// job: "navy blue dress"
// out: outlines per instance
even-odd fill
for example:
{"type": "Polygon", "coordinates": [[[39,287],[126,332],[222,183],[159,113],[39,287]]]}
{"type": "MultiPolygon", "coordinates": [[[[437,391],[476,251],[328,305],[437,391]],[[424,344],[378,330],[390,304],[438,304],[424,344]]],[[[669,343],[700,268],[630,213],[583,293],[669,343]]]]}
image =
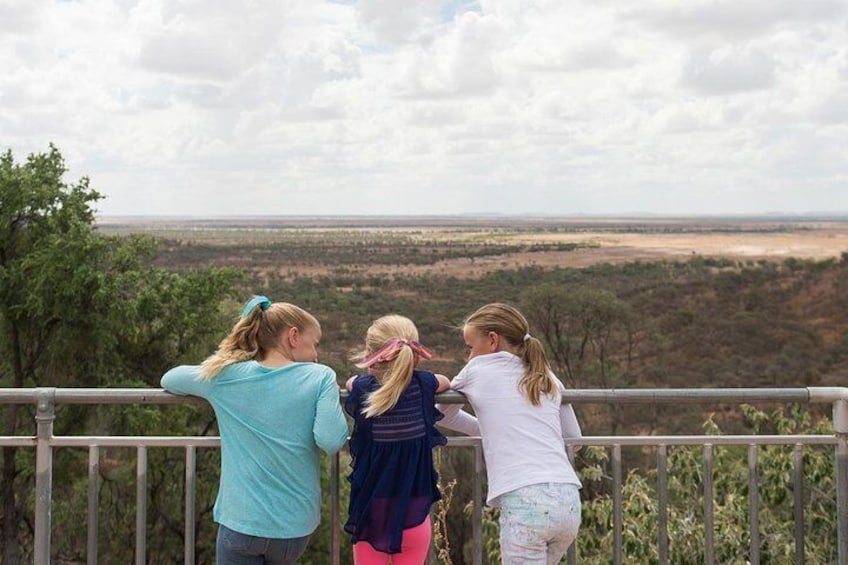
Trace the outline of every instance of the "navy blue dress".
{"type": "Polygon", "coordinates": [[[433,464],[432,447],[446,445],[447,439],[433,425],[444,417],[435,407],[435,395],[438,383],[433,373],[415,370],[409,385],[392,409],[376,417],[366,418],[362,413],[367,395],[380,387],[377,379],[371,375],[360,376],[355,381],[345,403],[345,409],[354,419],[354,427],[350,441],[351,464],[352,470],[348,477],[351,484],[349,517],[343,529],[350,534],[352,543],[366,541],[379,551],[387,553],[400,553],[403,530],[420,525],[428,515],[432,504],[441,498],[437,483],[438,477],[433,464]]]}

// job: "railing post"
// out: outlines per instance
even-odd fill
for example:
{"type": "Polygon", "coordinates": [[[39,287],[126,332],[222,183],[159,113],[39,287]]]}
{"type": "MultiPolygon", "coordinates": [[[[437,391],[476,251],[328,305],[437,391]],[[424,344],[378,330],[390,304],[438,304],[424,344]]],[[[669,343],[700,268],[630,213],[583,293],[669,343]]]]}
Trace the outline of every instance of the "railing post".
{"type": "Polygon", "coordinates": [[[87,519],[87,565],[97,565],[98,559],[98,523],[99,501],[100,451],[98,445],[92,445],[89,449],[87,519]]]}
{"type": "Polygon", "coordinates": [[[613,561],[614,565],[621,565],[623,561],[622,533],[623,527],[623,517],[622,506],[623,502],[622,489],[622,456],[620,444],[614,444],[612,448],[613,504],[613,561]]]}
{"type": "Polygon", "coordinates": [[[795,562],[801,564],[805,562],[804,526],[803,493],[804,484],[803,465],[803,444],[796,444],[794,448],[793,467],[794,514],[795,548],[795,562]]]}
{"type": "MultiPolygon", "coordinates": [[[[576,543],[576,539],[569,547],[566,555],[567,565],[577,565],[576,543]]],[[[576,469],[575,458],[575,450],[574,445],[566,444],[566,450],[567,456],[572,467],[576,469]]]]}
{"type": "Polygon", "coordinates": [[[53,424],[55,417],[55,388],[37,388],[36,393],[36,414],[35,418],[37,427],[36,466],[36,495],[35,508],[34,561],[35,565],[50,565],[50,556],[52,497],[52,448],[50,443],[53,435],[53,424]]]}
{"type": "Polygon", "coordinates": [[[472,495],[474,499],[472,513],[472,535],[473,539],[472,558],[473,565],[482,565],[483,561],[483,534],[482,530],[483,508],[485,501],[483,493],[483,481],[485,470],[483,453],[482,448],[482,441],[478,439],[475,443],[474,448],[474,479],[472,489],[472,495]]]}
{"type": "Polygon", "coordinates": [[[657,481],[658,503],[658,557],[659,565],[667,565],[669,544],[668,535],[668,476],[667,469],[668,449],[666,445],[661,445],[658,447],[657,460],[657,481]]]}
{"type": "Polygon", "coordinates": [[[195,504],[196,478],[196,462],[197,460],[196,449],[193,445],[186,448],[185,477],[185,495],[184,558],[185,565],[195,565],[195,554],[196,535],[195,528],[196,511],[195,504]]]}
{"type": "Polygon", "coordinates": [[[715,561],[714,554],[714,498],[713,475],[713,444],[709,443],[705,443],[703,448],[704,458],[704,475],[703,479],[704,501],[705,552],[705,565],[714,565],[715,561]]]}
{"type": "Polygon", "coordinates": [[[146,537],[147,531],[147,505],[148,483],[148,470],[147,466],[148,454],[146,446],[138,446],[137,452],[136,517],[136,537],[135,560],[135,565],[145,565],[147,561],[146,537]]]}
{"type": "Polygon", "coordinates": [[[846,441],[848,437],[848,400],[836,400],[833,405],[833,420],[834,432],[837,442],[835,450],[836,464],[837,532],[838,554],[838,565],[848,565],[848,445],[846,441]]]}
{"type": "Polygon", "coordinates": [[[331,494],[331,561],[332,565],[339,565],[341,558],[341,529],[339,513],[340,511],[340,456],[338,452],[331,456],[331,482],[330,486],[331,494]]]}

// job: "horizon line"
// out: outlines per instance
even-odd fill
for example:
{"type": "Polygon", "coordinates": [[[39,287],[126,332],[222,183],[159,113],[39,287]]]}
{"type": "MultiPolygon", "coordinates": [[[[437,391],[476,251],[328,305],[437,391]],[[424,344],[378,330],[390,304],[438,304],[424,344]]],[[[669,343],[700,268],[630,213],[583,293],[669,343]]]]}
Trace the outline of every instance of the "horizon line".
{"type": "Polygon", "coordinates": [[[641,212],[603,213],[592,214],[586,213],[551,214],[481,212],[477,213],[431,214],[381,214],[377,213],[367,214],[176,214],[95,214],[95,220],[119,219],[220,220],[272,219],[389,219],[393,218],[410,219],[476,219],[499,218],[526,219],[546,219],[550,220],[565,219],[770,219],[815,218],[848,220],[848,211],[831,211],[825,212],[810,211],[806,212],[756,212],[734,213],[663,213],[641,212]]]}

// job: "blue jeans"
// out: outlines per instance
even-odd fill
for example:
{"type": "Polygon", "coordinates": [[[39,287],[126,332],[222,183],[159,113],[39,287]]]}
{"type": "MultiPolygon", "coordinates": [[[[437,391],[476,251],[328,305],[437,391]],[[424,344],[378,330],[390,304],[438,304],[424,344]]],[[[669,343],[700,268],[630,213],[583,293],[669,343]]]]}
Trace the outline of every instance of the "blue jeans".
{"type": "Polygon", "coordinates": [[[581,521],[581,502],[578,486],[570,484],[543,483],[523,487],[499,497],[501,507],[500,520],[500,538],[502,562],[505,565],[557,565],[576,537],[581,521]]]}
{"type": "Polygon", "coordinates": [[[219,523],[216,546],[216,565],[291,565],[302,555],[306,548],[309,540],[309,535],[298,538],[270,538],[258,537],[240,533],[232,530],[219,523]]]}

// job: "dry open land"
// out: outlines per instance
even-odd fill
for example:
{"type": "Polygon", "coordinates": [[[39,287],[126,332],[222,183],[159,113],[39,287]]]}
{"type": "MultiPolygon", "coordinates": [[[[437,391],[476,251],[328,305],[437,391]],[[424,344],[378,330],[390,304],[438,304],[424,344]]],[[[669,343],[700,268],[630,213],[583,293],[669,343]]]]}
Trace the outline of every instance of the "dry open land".
{"type": "Polygon", "coordinates": [[[179,266],[203,264],[239,266],[261,274],[281,277],[322,275],[336,273],[394,275],[430,274],[462,278],[478,277],[494,271],[532,266],[543,268],[583,267],[603,263],[617,264],[636,261],[684,260],[696,256],[750,261],[794,258],[819,260],[837,258],[848,251],[848,217],[635,218],[424,217],[281,217],[200,219],[196,218],[113,217],[100,219],[97,226],[107,234],[145,233],[163,241],[159,262],[179,266]]]}

